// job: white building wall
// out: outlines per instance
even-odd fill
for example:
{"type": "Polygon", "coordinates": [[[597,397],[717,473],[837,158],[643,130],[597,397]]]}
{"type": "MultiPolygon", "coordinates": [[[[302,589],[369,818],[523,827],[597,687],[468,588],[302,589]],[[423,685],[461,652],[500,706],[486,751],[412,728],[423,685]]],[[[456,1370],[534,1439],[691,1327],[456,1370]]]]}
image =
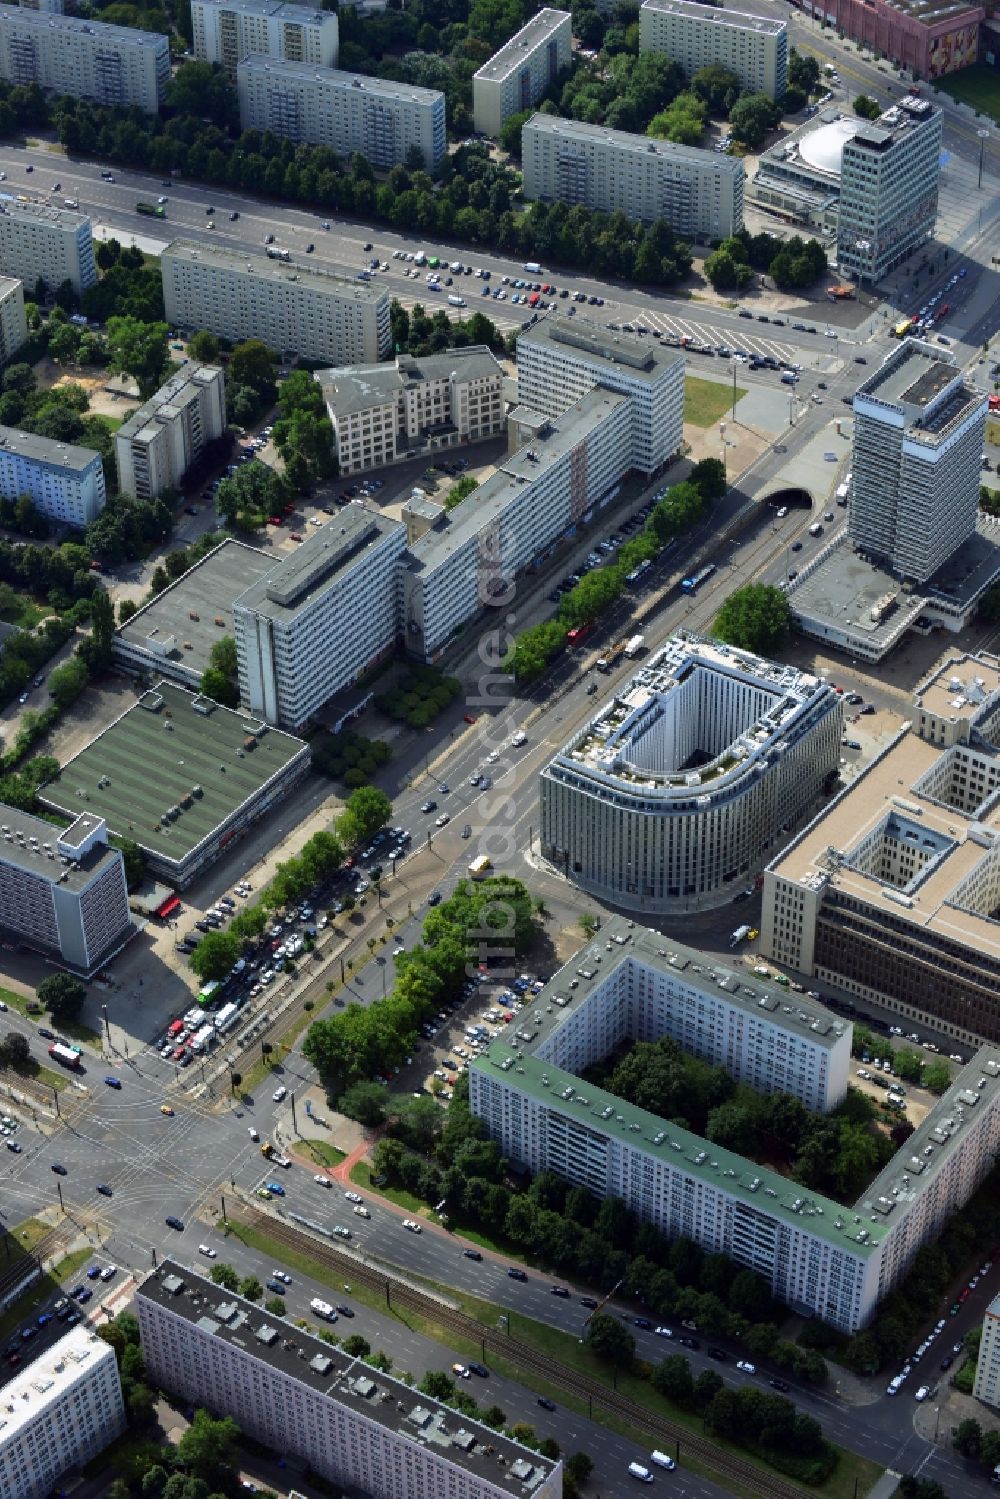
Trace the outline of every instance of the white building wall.
{"type": "Polygon", "coordinates": [[[17,450],[24,440],[23,435],[12,429],[0,426],[0,495],[15,501],[23,495],[29,495],[38,510],[48,518],[79,529],[83,528],[103,510],[106,497],[103,467],[99,454],[72,445],[31,436],[29,440],[32,450],[42,449],[40,456],[29,456],[17,450]]]}
{"type": "Polygon", "coordinates": [[[183,374],[171,378],[114,436],[120,491],[144,499],[155,499],[164,489],[178,486],[185,472],[209,443],[221,436],[226,425],[225,378],[222,368],[188,366],[183,374]]]}
{"type": "Polygon", "coordinates": [[[336,13],[310,4],[283,3],[278,0],[191,0],[193,53],[198,60],[218,64],[235,80],[239,62],[253,54],[326,68],[336,68],[339,52],[339,23],[336,13]]]}
{"type": "Polygon", "coordinates": [[[690,0],[643,0],[640,10],[640,51],[660,51],[680,64],[689,76],[711,63],[722,64],[737,75],[746,93],[762,92],[777,101],[786,91],[787,58],[787,24],[770,18],[729,9],[709,9],[690,0]]]}
{"type": "Polygon", "coordinates": [[[241,700],[267,721],[295,731],[302,726],[339,691],[353,684],[376,662],[394,648],[398,634],[398,582],[405,542],[405,527],[400,524],[383,533],[342,570],[290,621],[267,617],[237,600],[234,605],[234,632],[237,648],[241,700]]]}
{"type": "Polygon", "coordinates": [[[597,392],[591,399],[592,424],[574,447],[543,467],[537,478],[509,484],[509,496],[498,514],[483,505],[483,495],[477,492],[451,513],[464,528],[461,536],[452,541],[447,530],[429,533],[411,549],[412,564],[404,576],[404,639],[408,649],[430,661],[457,629],[480,611],[489,596],[490,578],[514,579],[577,518],[609,493],[631,466],[631,403],[615,395],[597,392]],[[467,505],[485,510],[480,525],[474,529],[464,527],[467,505]]]}
{"type": "Polygon", "coordinates": [[[443,93],[329,68],[315,68],[255,55],[241,60],[237,71],[241,127],[271,132],[295,141],[327,146],[344,156],[360,152],[375,168],[386,169],[403,164],[411,150],[420,151],[425,169],[432,172],[443,158],[446,147],[445,99],[443,93]]]}
{"type": "Polygon", "coordinates": [[[235,343],[256,336],[275,349],[334,364],[373,364],[389,353],[391,338],[389,296],[383,288],[362,286],[334,276],[277,265],[266,258],[214,252],[210,247],[186,246],[178,240],[164,250],[161,257],[166,318],[172,323],[187,328],[204,328],[235,343]]]}
{"type": "Polygon", "coordinates": [[[511,115],[536,106],[562,69],[569,66],[572,58],[572,20],[569,12],[545,8],[533,17],[473,76],[473,100],[476,132],[497,136],[505,120],[511,115]]]}
{"type": "Polygon", "coordinates": [[[994,1409],[1000,1408],[1000,1297],[996,1297],[990,1304],[985,1314],[973,1392],[974,1398],[994,1409]]]}
{"type": "Polygon", "coordinates": [[[735,236],[743,227],[744,171],[742,160],[720,153],[648,139],[644,136],[546,115],[535,115],[522,129],[522,158],[526,198],[585,205],[593,210],[625,213],[630,219],[650,223],[660,218],[681,236],[707,241],[735,236]]]}
{"type": "Polygon", "coordinates": [[[96,21],[36,11],[0,4],[0,77],[14,85],[38,84],[41,88],[111,106],[134,106],[148,113],[157,113],[164,100],[170,73],[169,39],[164,35],[96,21]]]}
{"type": "Polygon", "coordinates": [[[661,373],[655,381],[635,377],[625,364],[592,356],[586,349],[533,337],[530,328],[517,339],[518,402],[530,408],[555,417],[597,385],[626,395],[632,407],[631,464],[642,473],[653,474],[680,450],[683,434],[683,417],[685,361],[682,351],[661,373]]]}
{"type": "Polygon", "coordinates": [[[46,204],[22,203],[11,200],[0,205],[0,270],[5,276],[18,277],[26,288],[30,299],[40,277],[53,290],[68,279],[78,295],[97,281],[90,220],[85,215],[69,210],[54,208],[46,204]]]}
{"type": "Polygon", "coordinates": [[[11,1499],[45,1499],[64,1476],[92,1459],[125,1430],[124,1406],[114,1350],[85,1324],[70,1331],[6,1383],[0,1397],[0,1493],[11,1499]]]}
{"type": "Polygon", "coordinates": [[[26,340],[28,335],[22,282],[17,279],[0,278],[0,364],[11,363],[26,340]]]}

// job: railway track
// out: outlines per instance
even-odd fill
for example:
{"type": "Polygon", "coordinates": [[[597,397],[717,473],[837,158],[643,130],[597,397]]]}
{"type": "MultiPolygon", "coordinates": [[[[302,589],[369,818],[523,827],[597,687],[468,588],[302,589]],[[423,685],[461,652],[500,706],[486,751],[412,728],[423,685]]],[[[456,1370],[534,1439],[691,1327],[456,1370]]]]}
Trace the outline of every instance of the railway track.
{"type": "Polygon", "coordinates": [[[719,1448],[716,1444],[668,1418],[649,1412],[587,1374],[574,1369],[517,1338],[491,1328],[367,1264],[312,1235],[250,1206],[233,1216],[299,1253],[317,1259],[336,1274],[384,1295],[387,1307],[420,1312],[456,1335],[481,1345],[485,1356],[489,1352],[539,1377],[548,1384],[586,1401],[591,1412],[597,1407],[661,1443],[681,1443],[683,1449],[720,1475],[738,1482],[744,1489],[767,1499],[803,1499],[807,1491],[719,1448]]]}

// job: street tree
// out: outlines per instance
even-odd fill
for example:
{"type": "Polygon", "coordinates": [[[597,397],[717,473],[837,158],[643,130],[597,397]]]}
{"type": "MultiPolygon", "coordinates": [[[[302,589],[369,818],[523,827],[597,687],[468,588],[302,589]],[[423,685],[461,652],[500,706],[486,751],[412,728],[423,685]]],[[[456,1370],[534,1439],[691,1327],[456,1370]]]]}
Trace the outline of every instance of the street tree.
{"type": "Polygon", "coordinates": [[[606,1313],[597,1312],[591,1317],[587,1325],[586,1340],[590,1347],[598,1356],[623,1367],[629,1366],[633,1362],[635,1354],[635,1337],[618,1318],[606,1313]]]}
{"type": "Polygon", "coordinates": [[[236,1443],[240,1435],[238,1426],[231,1416],[214,1419],[205,1409],[197,1409],[189,1426],[179,1440],[176,1452],[190,1474],[203,1480],[212,1488],[228,1487],[232,1479],[236,1456],[236,1443]]]}
{"type": "Polygon", "coordinates": [[[80,979],[68,973],[60,972],[48,976],[40,981],[36,988],[36,996],[54,1018],[63,1021],[75,1019],[79,1014],[85,1000],[87,992],[86,987],[80,979]]]}
{"type": "Polygon", "coordinates": [[[230,932],[213,931],[206,934],[190,954],[190,967],[203,982],[218,981],[227,976],[240,956],[240,940],[230,932]]]}
{"type": "Polygon", "coordinates": [[[766,656],[774,656],[790,625],[791,613],[787,596],[783,590],[767,584],[748,584],[729,595],[716,617],[713,630],[717,637],[732,645],[766,656]]]}
{"type": "Polygon", "coordinates": [[[200,330],[191,335],[188,341],[188,354],[191,359],[203,364],[213,364],[218,359],[220,351],[220,342],[217,336],[205,330],[200,330]]]}
{"type": "Polygon", "coordinates": [[[213,1283],[233,1292],[238,1292],[240,1283],[239,1275],[232,1266],[224,1262],[217,1262],[211,1267],[210,1278],[213,1283]]]}
{"type": "Polygon", "coordinates": [[[347,799],[344,810],[337,822],[337,833],[346,847],[355,848],[366,842],[388,822],[392,814],[392,804],[387,795],[377,787],[365,786],[354,790],[347,799]]]}

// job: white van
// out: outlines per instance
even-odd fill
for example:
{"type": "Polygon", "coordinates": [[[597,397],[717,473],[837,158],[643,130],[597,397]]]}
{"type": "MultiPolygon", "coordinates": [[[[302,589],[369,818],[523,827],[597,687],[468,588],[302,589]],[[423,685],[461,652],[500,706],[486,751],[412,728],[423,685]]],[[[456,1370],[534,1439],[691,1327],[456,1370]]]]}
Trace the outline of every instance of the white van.
{"type": "Polygon", "coordinates": [[[675,1460],[667,1454],[658,1450],[651,1451],[650,1459],[652,1463],[662,1468],[673,1470],[676,1466],[675,1460]]]}
{"type": "Polygon", "coordinates": [[[337,1321],[337,1315],[332,1305],[319,1298],[313,1298],[310,1302],[310,1308],[313,1313],[322,1319],[333,1322],[337,1321]]]}
{"type": "Polygon", "coordinates": [[[629,1475],[647,1484],[654,1481],[652,1473],[645,1467],[637,1462],[631,1462],[628,1468],[629,1475]]]}
{"type": "Polygon", "coordinates": [[[448,300],[449,304],[455,307],[466,307],[466,302],[463,297],[456,295],[449,295],[448,300]]]}

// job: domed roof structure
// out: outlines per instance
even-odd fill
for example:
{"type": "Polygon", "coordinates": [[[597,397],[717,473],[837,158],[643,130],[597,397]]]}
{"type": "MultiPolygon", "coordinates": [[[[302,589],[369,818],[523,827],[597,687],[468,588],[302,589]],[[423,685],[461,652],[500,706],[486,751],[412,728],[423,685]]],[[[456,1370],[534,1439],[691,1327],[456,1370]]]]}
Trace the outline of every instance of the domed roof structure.
{"type": "Polygon", "coordinates": [[[803,136],[797,143],[802,160],[817,171],[840,178],[842,154],[846,142],[856,134],[864,122],[858,118],[844,118],[822,125],[818,129],[803,136]]]}

